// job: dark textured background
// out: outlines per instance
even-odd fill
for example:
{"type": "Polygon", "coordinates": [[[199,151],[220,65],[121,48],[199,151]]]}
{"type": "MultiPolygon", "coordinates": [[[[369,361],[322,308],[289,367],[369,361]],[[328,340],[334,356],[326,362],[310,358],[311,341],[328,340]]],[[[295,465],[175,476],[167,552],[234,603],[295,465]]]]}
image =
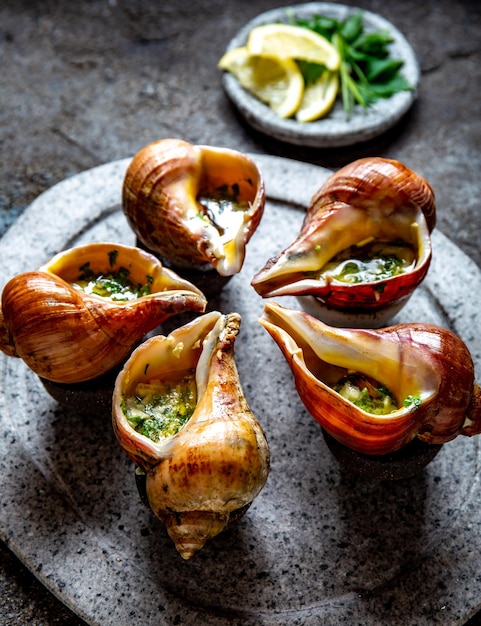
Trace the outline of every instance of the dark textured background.
{"type": "MultiPolygon", "coordinates": [[[[66,0],[3,0],[0,7],[0,235],[37,195],[64,178],[106,162],[130,156],[151,141],[165,136],[179,137],[189,141],[295,158],[334,169],[361,156],[378,155],[399,159],[427,178],[437,192],[438,227],[481,266],[481,220],[479,214],[481,183],[481,6],[477,0],[400,0],[396,2],[360,0],[355,5],[382,14],[402,31],[418,55],[422,73],[419,100],[398,126],[381,137],[363,145],[335,150],[307,150],[278,143],[250,130],[237,115],[222,90],[217,63],[227,43],[240,26],[259,13],[284,4],[274,0],[171,0],[157,1],[97,0],[73,2],[66,0]]],[[[44,589],[4,545],[0,543],[0,625],[78,625],[83,623],[44,589]]]]}

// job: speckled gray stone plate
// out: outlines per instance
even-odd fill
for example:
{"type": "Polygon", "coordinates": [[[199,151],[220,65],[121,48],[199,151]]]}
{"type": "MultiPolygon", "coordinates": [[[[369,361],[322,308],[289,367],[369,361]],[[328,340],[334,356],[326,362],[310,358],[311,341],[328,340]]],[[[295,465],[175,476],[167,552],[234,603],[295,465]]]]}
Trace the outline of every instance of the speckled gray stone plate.
{"type": "MultiPolygon", "coordinates": [[[[265,488],[238,525],[213,540],[188,563],[180,559],[164,529],[139,502],[131,463],[114,439],[109,415],[95,418],[61,409],[21,361],[0,355],[0,536],[45,585],[89,624],[103,626],[178,624],[271,626],[360,624],[400,626],[462,623],[480,604],[481,510],[479,506],[481,467],[480,439],[459,437],[445,446],[424,472],[411,479],[392,483],[365,481],[342,470],[326,446],[319,426],[305,411],[295,391],[291,374],[276,345],[257,322],[264,304],[250,286],[250,278],[279,247],[288,244],[301,223],[304,206],[330,172],[317,167],[279,158],[253,155],[265,175],[268,202],[262,223],[249,245],[245,267],[228,284],[215,306],[225,312],[239,310],[243,320],[236,346],[237,361],[246,396],[266,432],[272,455],[272,469],[265,488]]],[[[93,169],[60,183],[36,199],[0,242],[3,282],[19,272],[35,269],[62,248],[94,240],[135,241],[119,208],[122,179],[129,160],[122,160],[93,169]]],[[[481,347],[478,319],[481,271],[448,239],[436,230],[433,239],[434,256],[429,276],[396,321],[431,321],[457,331],[470,347],[479,374],[481,347]]]]}
{"type": "MultiPolygon", "coordinates": [[[[292,119],[281,119],[268,107],[242,88],[236,79],[228,73],[224,73],[222,80],[226,93],[247,122],[254,128],[281,141],[297,145],[323,148],[344,146],[356,144],[378,136],[396,124],[409,109],[416,98],[420,77],[420,71],[414,51],[402,33],[392,24],[377,14],[363,10],[363,21],[366,32],[388,29],[394,41],[390,45],[390,54],[392,58],[401,59],[404,63],[402,72],[412,87],[412,91],[401,92],[388,99],[381,99],[366,111],[356,106],[351,118],[348,122],[341,103],[337,101],[333,109],[327,117],[311,123],[300,123],[292,119]]],[[[352,13],[361,10],[355,7],[331,3],[314,3],[288,6],[266,12],[258,16],[245,25],[228,44],[227,50],[245,45],[249,32],[253,27],[268,23],[279,22],[288,22],[288,10],[298,18],[305,19],[315,14],[320,14],[340,20],[344,20],[352,13]]]]}

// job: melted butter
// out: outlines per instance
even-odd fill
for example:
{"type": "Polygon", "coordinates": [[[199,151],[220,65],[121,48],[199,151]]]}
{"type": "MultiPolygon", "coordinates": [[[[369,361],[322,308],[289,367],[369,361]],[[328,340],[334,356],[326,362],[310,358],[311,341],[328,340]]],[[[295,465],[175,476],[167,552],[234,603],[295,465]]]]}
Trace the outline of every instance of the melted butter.
{"type": "Polygon", "coordinates": [[[147,276],[147,282],[143,285],[136,285],[128,278],[129,274],[128,270],[121,268],[118,272],[106,274],[99,274],[95,275],[90,271],[82,273],[77,281],[71,283],[74,288],[82,291],[87,294],[91,294],[110,299],[114,301],[129,301],[150,294],[149,282],[152,280],[147,276]]]}
{"type": "Polygon", "coordinates": [[[414,268],[416,261],[416,256],[412,247],[403,242],[383,242],[374,240],[351,247],[341,252],[323,267],[321,271],[321,276],[334,280],[350,284],[373,282],[387,279],[410,271],[414,268]]]}
{"type": "Polygon", "coordinates": [[[239,200],[239,191],[236,185],[232,185],[232,187],[223,187],[216,190],[209,196],[201,195],[198,199],[204,210],[204,214],[210,222],[218,231],[220,235],[223,235],[232,229],[233,223],[237,227],[243,220],[243,213],[249,209],[249,202],[239,200]]]}
{"type": "Polygon", "coordinates": [[[176,434],[187,422],[194,412],[197,400],[197,394],[195,380],[195,371],[179,380],[165,381],[153,380],[146,383],[139,383],[136,388],[134,396],[124,397],[123,402],[123,409],[128,421],[137,432],[156,442],[176,434]]]}

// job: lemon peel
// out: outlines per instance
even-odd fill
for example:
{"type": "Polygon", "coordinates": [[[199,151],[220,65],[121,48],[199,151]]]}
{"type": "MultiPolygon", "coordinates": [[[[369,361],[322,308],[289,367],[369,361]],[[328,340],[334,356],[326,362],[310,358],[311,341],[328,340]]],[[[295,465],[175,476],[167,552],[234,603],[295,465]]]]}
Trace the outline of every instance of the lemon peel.
{"type": "Polygon", "coordinates": [[[341,59],[338,51],[334,45],[324,37],[319,34],[301,26],[277,23],[264,25],[253,28],[250,32],[247,41],[247,48],[252,55],[269,55],[284,59],[288,58],[306,61],[323,65],[332,72],[339,69],[341,59]]]}
{"type": "Polygon", "coordinates": [[[336,100],[337,95],[339,91],[339,74],[325,71],[317,81],[305,87],[302,101],[295,115],[298,122],[311,122],[319,119],[327,115],[331,110],[336,100]]]}
{"type": "Polygon", "coordinates": [[[227,71],[237,78],[241,86],[265,103],[282,118],[288,118],[293,116],[300,106],[304,93],[304,82],[301,72],[293,59],[267,55],[260,56],[251,53],[247,47],[239,47],[225,53],[218,63],[219,68],[227,71]]]}

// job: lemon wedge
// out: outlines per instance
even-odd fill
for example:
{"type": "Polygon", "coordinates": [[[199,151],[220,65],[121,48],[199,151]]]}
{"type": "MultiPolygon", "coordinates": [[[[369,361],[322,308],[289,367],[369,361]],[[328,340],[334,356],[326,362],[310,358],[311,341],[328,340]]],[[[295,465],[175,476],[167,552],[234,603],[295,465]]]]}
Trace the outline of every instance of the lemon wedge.
{"type": "Polygon", "coordinates": [[[333,73],[328,71],[324,71],[320,78],[316,82],[309,84],[305,87],[302,101],[296,113],[296,119],[300,122],[309,122],[317,120],[327,115],[334,105],[339,89],[339,80],[338,73],[333,73]]]}
{"type": "Polygon", "coordinates": [[[304,92],[304,81],[301,73],[293,58],[281,58],[274,56],[260,56],[251,54],[247,47],[240,47],[229,51],[219,60],[218,67],[232,74],[244,88],[266,104],[282,118],[288,118],[294,115],[298,109],[302,100],[304,92]]]}
{"type": "Polygon", "coordinates": [[[340,55],[336,48],[324,37],[304,27],[278,23],[255,27],[250,31],[247,42],[247,48],[252,55],[269,55],[284,59],[288,58],[306,61],[323,65],[332,72],[338,70],[340,63],[340,55]]]}

